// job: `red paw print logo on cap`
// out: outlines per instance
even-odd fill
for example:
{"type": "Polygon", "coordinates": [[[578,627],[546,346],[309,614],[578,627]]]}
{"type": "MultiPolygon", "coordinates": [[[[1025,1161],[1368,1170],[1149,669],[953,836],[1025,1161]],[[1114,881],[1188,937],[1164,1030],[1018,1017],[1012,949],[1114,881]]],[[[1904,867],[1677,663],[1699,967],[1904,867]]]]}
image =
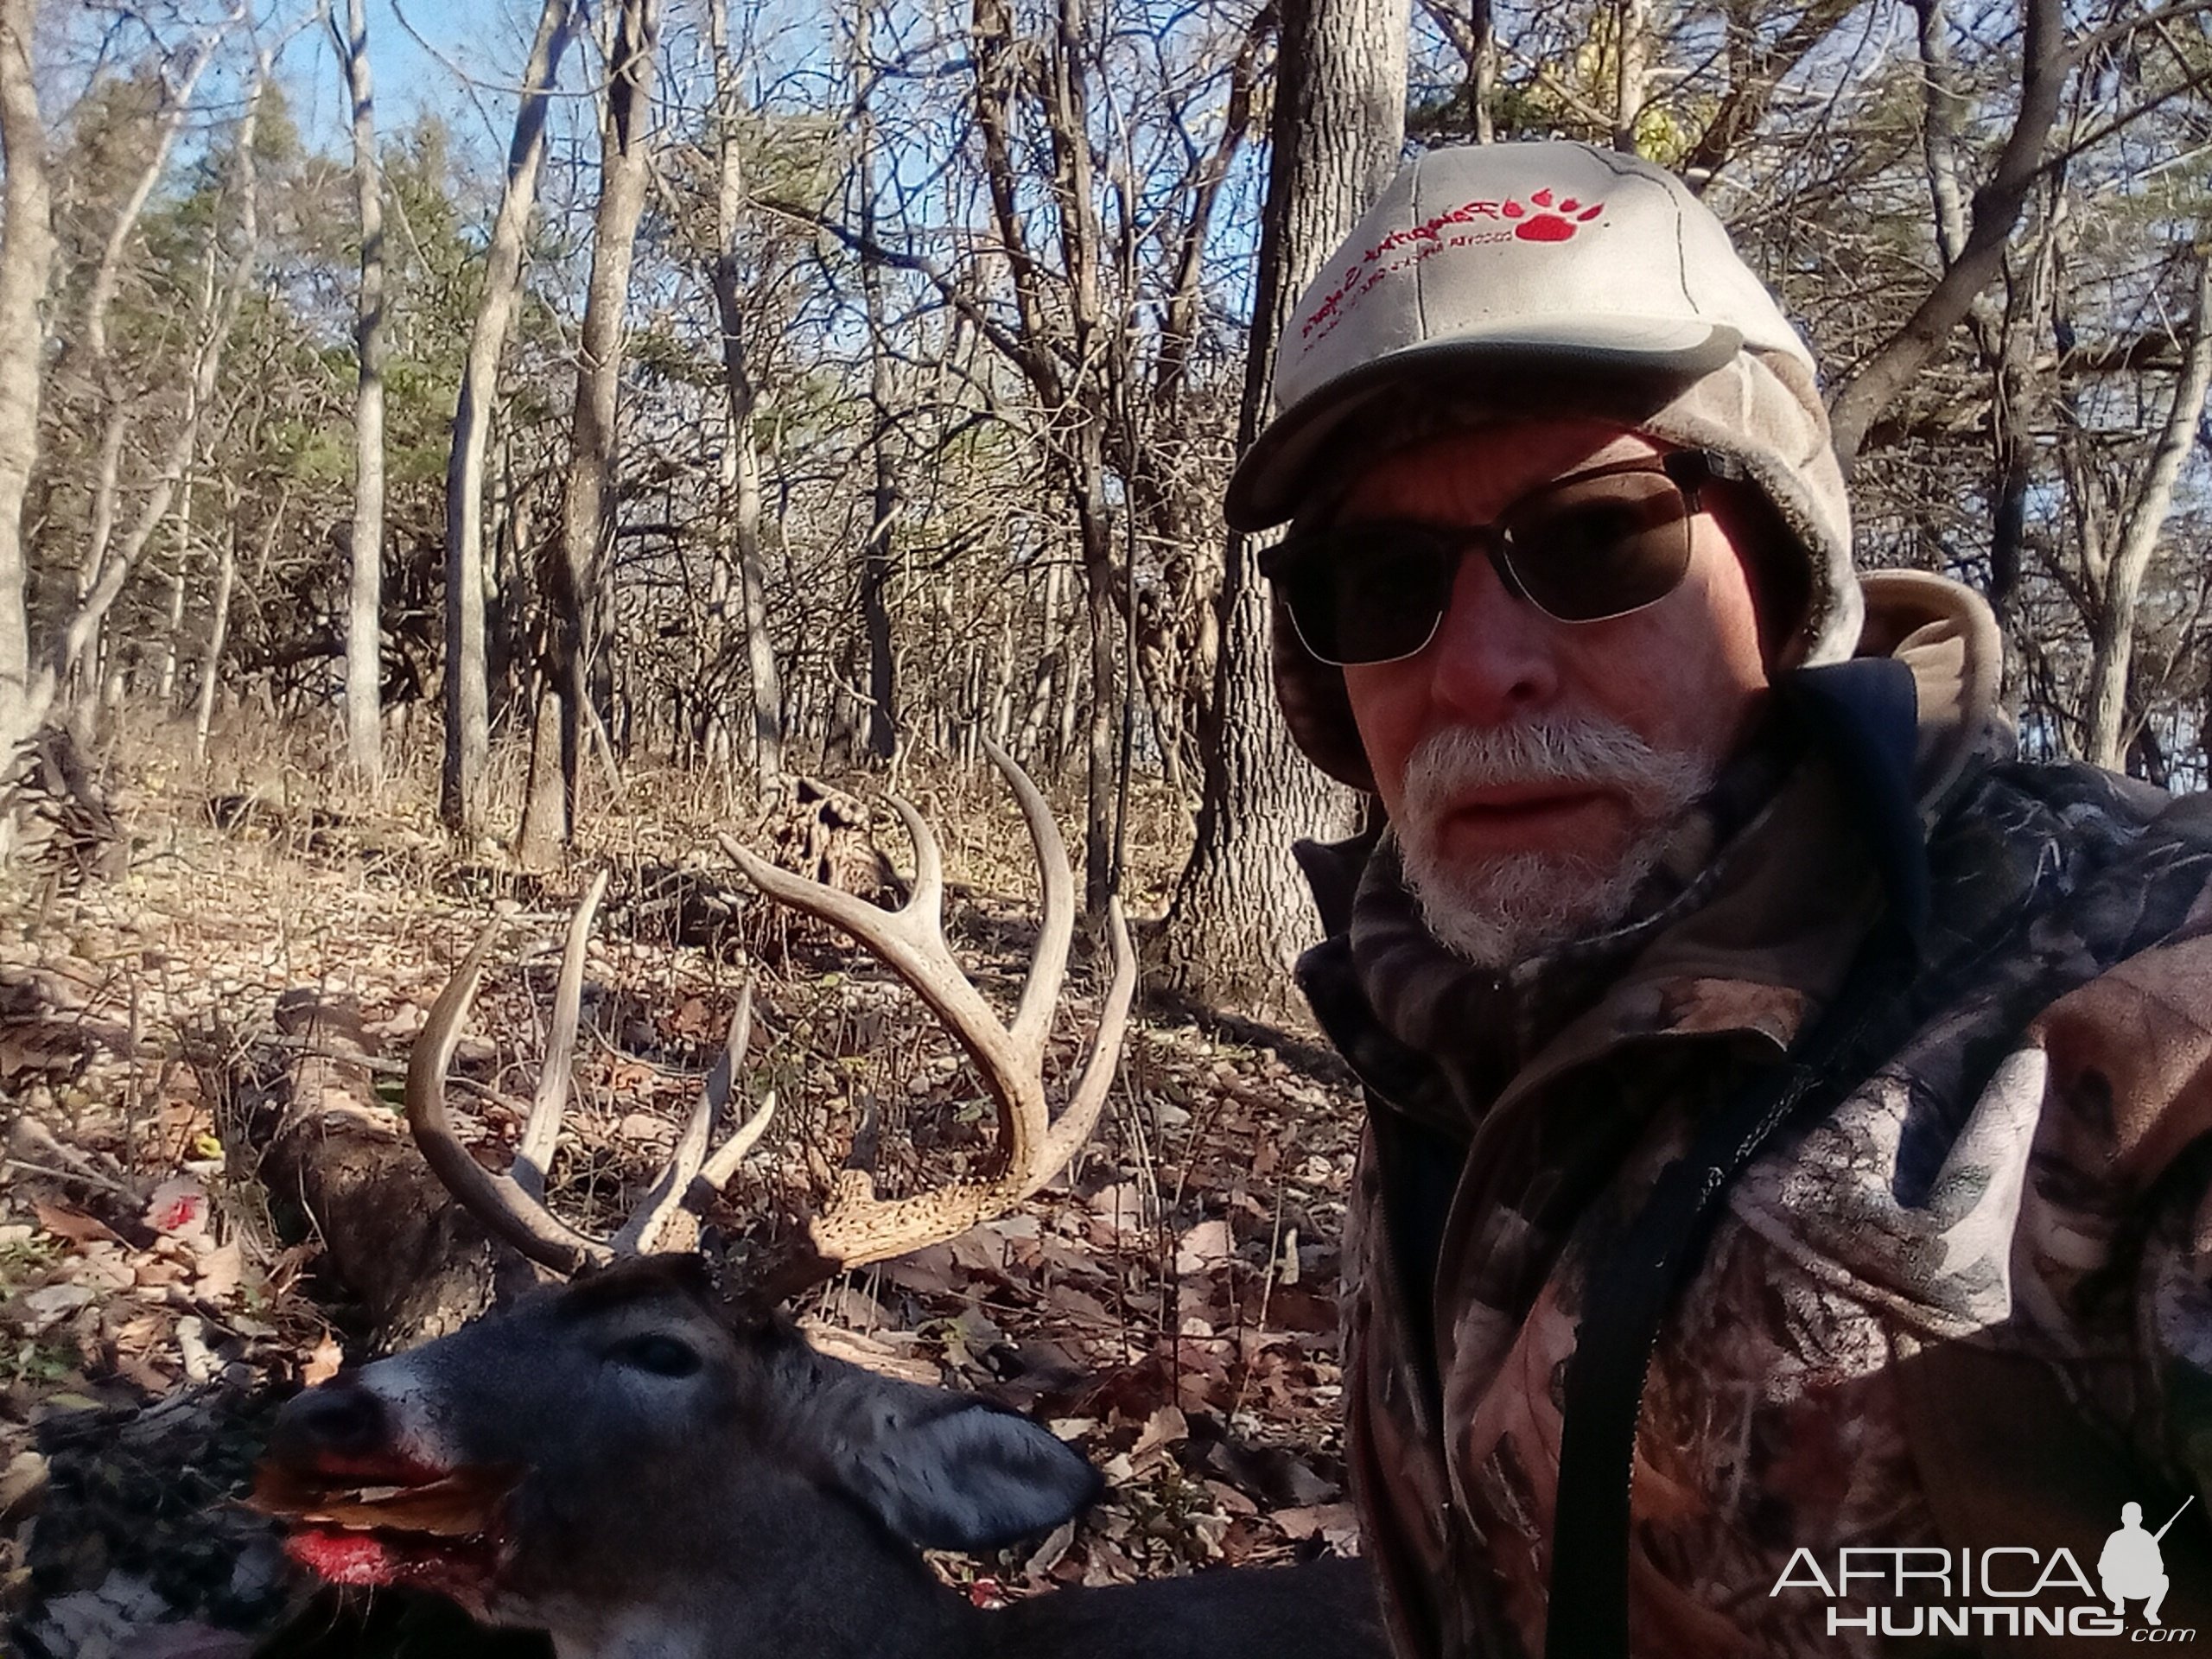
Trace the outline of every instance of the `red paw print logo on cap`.
{"type": "Polygon", "coordinates": [[[1561,242],[1575,235],[1581,225],[1594,219],[1602,213],[1603,203],[1583,204],[1572,195],[1554,200],[1554,193],[1547,188],[1532,193],[1528,206],[1509,198],[1499,209],[1503,218],[1514,221],[1514,234],[1520,239],[1541,242],[1561,242]]]}

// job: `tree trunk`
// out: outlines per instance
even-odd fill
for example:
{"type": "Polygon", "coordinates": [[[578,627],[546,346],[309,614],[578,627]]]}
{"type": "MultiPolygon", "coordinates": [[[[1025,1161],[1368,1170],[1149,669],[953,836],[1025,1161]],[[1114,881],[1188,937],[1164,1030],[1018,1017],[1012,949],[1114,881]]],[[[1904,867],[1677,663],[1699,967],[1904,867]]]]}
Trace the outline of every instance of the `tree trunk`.
{"type": "Polygon", "coordinates": [[[721,330],[732,456],[729,534],[734,541],[736,583],[744,636],[752,712],[753,757],[758,789],[762,799],[784,769],[782,691],[773,644],[768,636],[760,529],[761,512],[760,468],[753,423],[758,394],[746,356],[737,241],[744,192],[735,74],[728,60],[727,0],[712,0],[710,26],[720,132],[720,172],[717,203],[717,252],[713,276],[721,330]]]}
{"type": "MultiPolygon", "coordinates": [[[[650,177],[652,86],[659,21],[659,0],[622,0],[610,54],[601,137],[600,194],[594,216],[591,268],[580,333],[569,469],[564,476],[561,532],[547,570],[551,650],[547,688],[558,705],[562,779],[561,842],[572,844],[577,824],[583,748],[588,727],[592,663],[599,645],[601,592],[615,512],[619,451],[618,404],[627,295],[634,245],[650,177]]],[[[543,838],[543,825],[531,825],[531,838],[543,838]]]]}
{"type": "Polygon", "coordinates": [[[338,45],[353,112],[352,134],[361,243],[356,334],[358,367],[351,578],[346,632],[346,716],[347,763],[372,791],[380,784],[381,575],[385,508],[384,378],[385,318],[381,172],[377,147],[365,0],[347,0],[345,33],[338,45]]]}
{"type": "Polygon", "coordinates": [[[1471,105],[1471,133],[1476,143],[1487,144],[1496,141],[1494,110],[1497,98],[1498,54],[1493,0],[1470,0],[1471,48],[1469,56],[1468,96],[1471,105]]]}
{"type": "Polygon", "coordinates": [[[533,687],[531,702],[531,745],[525,785],[524,808],[516,844],[517,861],[525,870],[540,871],[553,868],[559,859],[565,793],[561,750],[561,723],[556,693],[541,683],[533,687]]]}
{"type": "Polygon", "coordinates": [[[81,605],[92,592],[107,566],[118,514],[124,448],[134,413],[134,400],[118,382],[108,353],[107,321],[120,281],[124,255],[146,206],[164,170],[197,86],[229,26],[243,14],[237,12],[203,33],[175,86],[165,86],[149,150],[115,213],[88,284],[76,338],[69,343],[62,361],[87,384],[100,413],[101,436],[87,514],[87,537],[80,562],[75,596],[81,605]]]}
{"type": "Polygon", "coordinates": [[[2176,482],[2194,442],[2212,381],[2212,244],[2199,251],[2195,315],[2168,416],[2107,573],[2093,634],[2093,653],[2085,719],[2085,755],[2094,765],[2116,769],[2123,764],[2128,747],[2127,696],[2142,581],[2171,507],[2176,482]]]}
{"type": "MultiPolygon", "coordinates": [[[[888,596],[894,569],[894,537],[901,503],[894,447],[897,433],[881,260],[872,252],[862,252],[861,276],[869,337],[870,448],[873,473],[868,531],[860,552],[859,596],[868,666],[865,753],[877,765],[888,765],[899,747],[897,689],[888,596]]],[[[859,93],[856,168],[859,222],[866,247],[875,247],[874,153],[876,143],[869,100],[871,2],[858,10],[854,35],[854,72],[859,93]]]]}
{"type": "Polygon", "coordinates": [[[1613,149],[1626,156],[1637,154],[1637,126],[1645,97],[1649,24],[1648,0],[1616,0],[1617,67],[1615,110],[1611,139],[1613,149]]]}
{"type": "MultiPolygon", "coordinates": [[[[1205,772],[1196,843],[1171,905],[1163,967],[1185,993],[1211,999],[1237,997],[1278,1007],[1290,1001],[1289,966],[1312,929],[1309,905],[1289,849],[1297,837],[1348,827],[1354,798],[1311,767],[1295,748],[1273,696],[1268,668],[1268,611],[1249,539],[1231,537],[1217,607],[1221,645],[1204,748],[1205,772]]],[[[1283,8],[1268,192],[1262,216],[1257,298],[1239,423],[1240,448],[1257,434],[1268,407],[1276,343],[1298,295],[1395,168],[1402,148],[1407,11],[1387,0],[1288,0],[1283,8]]]]}
{"type": "Polygon", "coordinates": [[[520,291],[524,241],[544,149],[544,129],[552,89],[576,22],[571,0],[544,0],[524,78],[508,158],[505,185],[486,252],[485,281],[457,399],[447,479],[445,578],[445,748],[441,781],[440,817],[450,828],[473,838],[482,829],[484,773],[488,764],[489,712],[483,515],[486,454],[501,352],[520,291]]]}
{"type": "MultiPolygon", "coordinates": [[[[219,686],[219,671],[227,637],[230,608],[237,572],[237,530],[235,516],[231,515],[231,532],[223,536],[212,611],[209,637],[202,660],[195,709],[194,735],[194,760],[205,764],[219,686]]],[[[293,486],[286,484],[264,527],[256,564],[264,569],[278,537],[293,493],[293,486]]]]}
{"type": "Polygon", "coordinates": [[[4,223],[0,225],[0,765],[35,730],[46,710],[32,683],[22,513],[29,480],[37,455],[43,336],[41,315],[54,250],[44,124],[38,107],[33,71],[35,0],[0,0],[0,155],[5,156],[4,223]]]}

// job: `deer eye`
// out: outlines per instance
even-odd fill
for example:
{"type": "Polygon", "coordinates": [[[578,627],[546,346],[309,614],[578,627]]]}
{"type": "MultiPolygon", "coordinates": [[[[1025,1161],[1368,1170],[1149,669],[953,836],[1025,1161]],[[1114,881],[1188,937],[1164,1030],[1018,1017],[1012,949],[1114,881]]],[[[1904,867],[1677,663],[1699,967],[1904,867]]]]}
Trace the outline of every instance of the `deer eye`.
{"type": "Polygon", "coordinates": [[[702,1369],[703,1362],[699,1354],[685,1343],[666,1335],[647,1334],[625,1339],[607,1351],[607,1358],[616,1363],[658,1376],[675,1378],[691,1376],[702,1369]]]}

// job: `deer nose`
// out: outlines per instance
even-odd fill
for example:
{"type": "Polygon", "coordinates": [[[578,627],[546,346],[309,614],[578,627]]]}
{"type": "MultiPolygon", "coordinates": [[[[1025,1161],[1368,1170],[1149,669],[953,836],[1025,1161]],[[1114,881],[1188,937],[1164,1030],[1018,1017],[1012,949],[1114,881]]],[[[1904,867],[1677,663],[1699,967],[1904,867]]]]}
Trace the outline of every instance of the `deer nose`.
{"type": "Polygon", "coordinates": [[[311,1460],[318,1455],[363,1456],[385,1449],[389,1437],[383,1401],[368,1389],[351,1382],[339,1382],[312,1389],[296,1397],[280,1411],[271,1436],[270,1452],[281,1461],[311,1460]]]}

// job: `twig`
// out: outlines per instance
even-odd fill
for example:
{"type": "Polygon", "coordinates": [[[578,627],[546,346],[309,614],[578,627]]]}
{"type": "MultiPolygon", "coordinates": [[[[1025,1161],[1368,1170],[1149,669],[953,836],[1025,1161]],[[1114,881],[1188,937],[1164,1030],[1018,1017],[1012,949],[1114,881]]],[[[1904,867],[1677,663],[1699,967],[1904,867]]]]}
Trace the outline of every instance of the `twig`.
{"type": "Polygon", "coordinates": [[[62,1181],[79,1183],[118,1194],[129,1195],[129,1188],[111,1178],[90,1172],[73,1171],[45,1165],[13,1156],[7,1156],[0,1161],[9,1167],[62,1181]]]}

